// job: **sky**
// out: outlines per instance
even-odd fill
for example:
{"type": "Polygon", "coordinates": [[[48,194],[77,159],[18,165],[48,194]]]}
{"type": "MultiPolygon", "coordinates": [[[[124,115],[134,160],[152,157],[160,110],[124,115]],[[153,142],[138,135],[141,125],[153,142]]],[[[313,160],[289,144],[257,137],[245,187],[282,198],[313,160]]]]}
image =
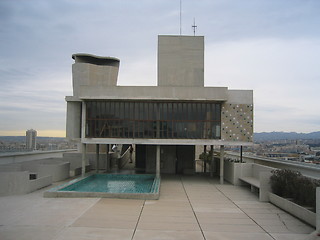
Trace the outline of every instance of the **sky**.
{"type": "MultiPolygon", "coordinates": [[[[38,130],[38,136],[65,137],[66,107],[65,96],[72,96],[72,53],[87,53],[103,56],[112,56],[120,59],[118,85],[156,85],[157,77],[157,35],[180,35],[180,0],[0,0],[0,136],[25,135],[25,131],[32,128],[38,130]]],[[[196,35],[205,36],[205,86],[222,86],[231,89],[252,89],[254,93],[254,132],[286,131],[305,132],[320,131],[320,0],[181,0],[181,27],[182,35],[193,35],[192,27],[194,20],[197,26],[196,35]]]]}

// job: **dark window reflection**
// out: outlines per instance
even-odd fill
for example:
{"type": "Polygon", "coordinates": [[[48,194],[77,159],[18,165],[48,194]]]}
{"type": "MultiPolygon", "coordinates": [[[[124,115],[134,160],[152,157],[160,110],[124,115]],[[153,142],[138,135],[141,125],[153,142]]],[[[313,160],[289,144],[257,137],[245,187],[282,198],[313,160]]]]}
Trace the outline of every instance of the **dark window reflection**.
{"type": "Polygon", "coordinates": [[[221,119],[220,113],[221,107],[220,103],[190,102],[159,102],[127,101],[87,101],[87,108],[86,137],[93,138],[150,138],[173,139],[220,139],[221,119]]]}

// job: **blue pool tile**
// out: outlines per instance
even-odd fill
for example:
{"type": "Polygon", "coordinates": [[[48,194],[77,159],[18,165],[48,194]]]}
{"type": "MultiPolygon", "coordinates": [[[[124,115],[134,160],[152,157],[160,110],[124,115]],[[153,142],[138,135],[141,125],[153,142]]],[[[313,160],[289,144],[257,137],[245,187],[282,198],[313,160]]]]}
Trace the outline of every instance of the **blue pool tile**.
{"type": "Polygon", "coordinates": [[[95,192],[118,193],[151,193],[154,182],[155,176],[147,174],[145,175],[135,175],[113,174],[94,174],[59,190],[60,191],[90,192],[95,192]]]}

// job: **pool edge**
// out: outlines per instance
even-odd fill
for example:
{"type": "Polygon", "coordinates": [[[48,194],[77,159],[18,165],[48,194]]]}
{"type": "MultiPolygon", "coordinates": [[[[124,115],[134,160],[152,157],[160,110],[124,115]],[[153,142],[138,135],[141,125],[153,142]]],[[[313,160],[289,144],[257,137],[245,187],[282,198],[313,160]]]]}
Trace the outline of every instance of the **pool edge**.
{"type": "Polygon", "coordinates": [[[160,185],[161,179],[156,177],[155,176],[154,181],[150,193],[118,193],[96,192],[85,192],[63,191],[59,191],[59,190],[68,186],[84,179],[93,175],[95,174],[85,174],[87,175],[72,180],[66,183],[60,185],[56,187],[50,189],[44,192],[43,195],[44,198],[108,198],[127,199],[131,199],[154,200],[158,200],[160,196],[160,185]]]}

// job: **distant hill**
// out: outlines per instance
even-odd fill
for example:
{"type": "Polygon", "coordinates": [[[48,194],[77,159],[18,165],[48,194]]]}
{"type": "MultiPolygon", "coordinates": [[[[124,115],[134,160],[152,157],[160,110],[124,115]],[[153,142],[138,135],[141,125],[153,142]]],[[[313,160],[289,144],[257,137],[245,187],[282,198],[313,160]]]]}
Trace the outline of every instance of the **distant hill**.
{"type": "Polygon", "coordinates": [[[318,132],[305,133],[287,132],[270,132],[254,133],[254,141],[259,141],[278,140],[286,140],[284,139],[291,140],[295,140],[302,139],[300,140],[313,139],[320,139],[320,131],[316,131],[318,132]]]}

